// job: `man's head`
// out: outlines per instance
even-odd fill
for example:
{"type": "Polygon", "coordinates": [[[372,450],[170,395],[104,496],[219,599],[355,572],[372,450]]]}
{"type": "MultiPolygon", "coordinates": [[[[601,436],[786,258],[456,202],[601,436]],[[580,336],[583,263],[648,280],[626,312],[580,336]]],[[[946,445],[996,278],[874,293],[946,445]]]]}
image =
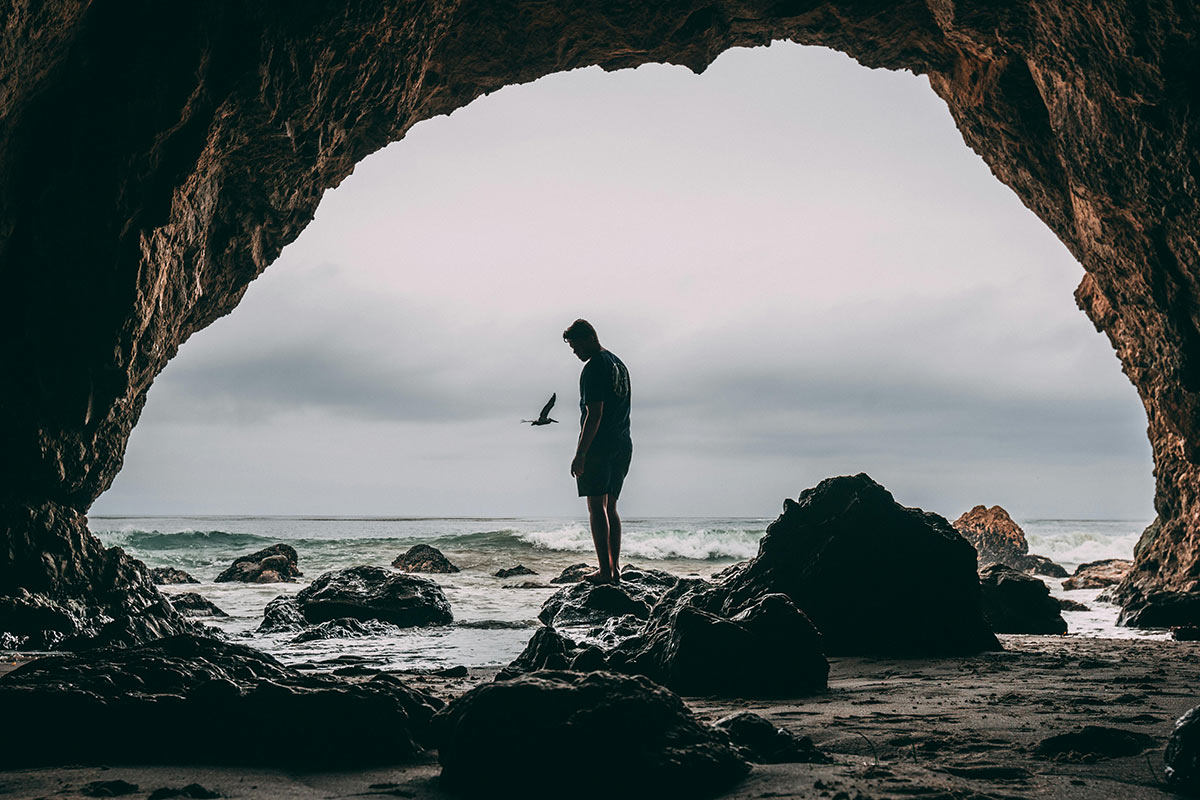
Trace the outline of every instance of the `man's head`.
{"type": "Polygon", "coordinates": [[[591,324],[583,319],[576,319],[563,333],[563,338],[568,344],[576,356],[582,361],[586,361],[600,351],[601,347],[595,330],[591,324]]]}

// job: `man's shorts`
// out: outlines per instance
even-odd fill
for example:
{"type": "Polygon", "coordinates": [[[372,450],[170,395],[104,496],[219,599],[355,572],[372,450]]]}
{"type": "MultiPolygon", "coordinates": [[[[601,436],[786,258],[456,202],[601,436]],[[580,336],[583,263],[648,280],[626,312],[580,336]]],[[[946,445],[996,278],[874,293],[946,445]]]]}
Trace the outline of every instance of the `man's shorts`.
{"type": "Polygon", "coordinates": [[[608,495],[615,500],[619,496],[631,462],[632,450],[631,445],[613,451],[594,454],[590,453],[585,458],[583,474],[577,477],[578,496],[583,497],[608,495]]]}

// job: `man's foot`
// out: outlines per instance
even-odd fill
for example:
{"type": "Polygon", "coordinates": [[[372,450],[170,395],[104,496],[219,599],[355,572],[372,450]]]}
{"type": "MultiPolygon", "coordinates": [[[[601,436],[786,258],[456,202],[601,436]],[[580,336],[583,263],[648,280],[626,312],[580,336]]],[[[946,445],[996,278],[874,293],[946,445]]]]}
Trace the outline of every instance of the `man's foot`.
{"type": "Polygon", "coordinates": [[[621,583],[621,577],[620,570],[618,569],[613,572],[612,581],[614,583],[621,583]]]}
{"type": "Polygon", "coordinates": [[[583,576],[582,580],[594,584],[604,584],[613,582],[613,577],[610,573],[599,570],[596,570],[583,576]]]}

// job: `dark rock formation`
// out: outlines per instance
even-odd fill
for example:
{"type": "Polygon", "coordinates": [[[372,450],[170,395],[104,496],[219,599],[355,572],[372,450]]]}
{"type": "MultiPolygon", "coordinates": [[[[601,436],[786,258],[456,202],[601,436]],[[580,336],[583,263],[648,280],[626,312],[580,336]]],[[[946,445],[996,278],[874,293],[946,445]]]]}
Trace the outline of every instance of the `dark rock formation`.
{"type": "Polygon", "coordinates": [[[81,794],[90,797],[117,797],[132,794],[139,791],[139,786],[120,779],[113,780],[94,781],[84,785],[80,790],[81,794]]]}
{"type": "MultiPolygon", "coordinates": [[[[1200,591],[1186,592],[1154,591],[1147,594],[1138,593],[1126,596],[1126,603],[1118,618],[1118,624],[1137,628],[1166,628],[1180,626],[1200,625],[1200,591]]],[[[1122,583],[1118,587],[1118,593],[1128,583],[1122,583]]]]}
{"type": "Polygon", "coordinates": [[[192,783],[179,788],[167,787],[161,787],[152,791],[145,800],[170,800],[174,798],[187,798],[191,800],[214,800],[222,795],[197,783],[192,783]]]}
{"type": "Polygon", "coordinates": [[[543,604],[538,618],[549,626],[598,624],[611,617],[632,615],[644,620],[649,617],[650,609],[658,599],[678,578],[662,571],[652,570],[641,571],[623,570],[620,584],[595,584],[581,581],[567,586],[549,597],[543,604]]]}
{"type": "Polygon", "coordinates": [[[831,763],[832,759],[817,749],[809,736],[799,737],[775,725],[765,718],[752,712],[744,711],[723,718],[714,723],[716,727],[726,732],[743,757],[754,763],[831,763]]]}
{"type": "Polygon", "coordinates": [[[294,597],[289,595],[280,595],[269,602],[264,611],[264,619],[257,630],[260,633],[270,633],[297,630],[305,626],[307,622],[294,597]]]}
{"type": "Polygon", "coordinates": [[[200,582],[198,581],[185,571],[170,567],[161,567],[148,570],[154,584],[159,585],[190,584],[196,584],[200,582]]]}
{"type": "Polygon", "coordinates": [[[741,609],[768,593],[786,594],[822,633],[827,654],[917,655],[960,654],[999,649],[999,644],[983,616],[974,549],[942,516],[900,506],[882,486],[862,475],[827,479],[800,494],[798,501],[785,500],[784,513],[768,527],[755,558],[721,583],[728,593],[723,608],[730,611],[741,609]]]}
{"type": "Polygon", "coordinates": [[[419,544],[412,547],[393,561],[392,566],[407,572],[448,574],[460,572],[459,568],[453,564],[438,550],[430,545],[419,544]]]}
{"type": "Polygon", "coordinates": [[[1098,561],[1081,564],[1075,571],[1072,576],[1063,582],[1062,587],[1067,590],[1101,588],[1118,584],[1127,576],[1133,565],[1132,561],[1121,559],[1107,559],[1098,561]]]}
{"type": "Polygon", "coordinates": [[[1060,611],[1089,611],[1090,609],[1087,605],[1069,599],[1061,598],[1057,598],[1060,611]]]}
{"type": "Polygon", "coordinates": [[[360,566],[324,573],[296,595],[295,600],[308,623],[318,623],[340,618],[352,618],[360,620],[377,620],[404,627],[450,624],[453,620],[449,604],[439,586],[431,580],[417,576],[395,573],[383,568],[371,566],[360,566]]]}
{"type": "Polygon", "coordinates": [[[108,762],[285,765],[306,767],[399,762],[415,755],[426,735],[429,719],[443,703],[384,674],[362,682],[300,673],[249,647],[184,634],[134,648],[108,648],[78,655],[58,655],[30,662],[0,678],[0,704],[7,717],[22,724],[0,726],[0,765],[7,767],[108,762]],[[183,720],[164,736],[163,720],[183,720]]]}
{"type": "Polygon", "coordinates": [[[186,592],[168,596],[169,601],[174,608],[186,617],[228,617],[229,615],[203,596],[194,592],[186,592]]]}
{"type": "Polygon", "coordinates": [[[493,576],[500,578],[506,578],[524,575],[535,575],[539,573],[519,564],[511,568],[503,568],[497,571],[493,576]]]}
{"type": "Polygon", "coordinates": [[[372,636],[393,635],[400,631],[397,626],[371,619],[363,621],[352,618],[338,618],[307,627],[289,641],[295,644],[318,640],[349,638],[359,638],[372,636]]]}
{"type": "Polygon", "coordinates": [[[1066,570],[1046,557],[1028,553],[1028,544],[1024,532],[1005,509],[997,505],[990,508],[983,505],[978,505],[960,516],[953,524],[955,529],[973,544],[977,552],[978,566],[982,569],[993,564],[1003,564],[1018,571],[1057,577],[1066,577],[1066,570]]]}
{"type": "Polygon", "coordinates": [[[595,773],[597,753],[604,753],[606,762],[620,765],[620,795],[642,797],[707,797],[723,791],[744,777],[749,768],[721,732],[697,721],[678,696],[645,679],[598,672],[587,674],[545,671],[473,688],[434,717],[434,733],[442,769],[441,784],[449,790],[483,797],[497,792],[497,779],[536,753],[538,764],[537,780],[521,783],[521,796],[561,797],[566,786],[572,796],[611,797],[615,788],[608,782],[581,778],[595,773]]]}
{"type": "Polygon", "coordinates": [[[595,570],[594,566],[584,563],[576,563],[565,568],[558,577],[551,579],[550,583],[555,584],[561,584],[574,583],[582,580],[585,575],[595,570]]]}
{"type": "MultiPolygon", "coordinates": [[[[912,70],[944,100],[965,141],[1078,258],[1086,271],[1075,301],[1110,341],[1146,408],[1155,462],[1157,521],[1144,533],[1120,596],[1127,605],[1156,591],[1189,592],[1200,588],[1200,399],[1200,193],[1195,190],[1200,133],[1195,46],[1200,24],[1192,4],[1040,3],[961,4],[835,0],[815,4],[698,2],[607,5],[483,0],[415,6],[395,0],[353,0],[336,8],[151,2],[144,0],[97,5],[52,0],[11,6],[0,38],[0,222],[0,341],[5,345],[5,402],[0,404],[0,532],[36,527],[28,542],[21,531],[0,549],[60,554],[72,548],[78,528],[53,524],[49,515],[79,515],[111,484],[154,378],[187,338],[234,308],[252,282],[310,222],[324,190],[341,182],[362,158],[404,135],[418,121],[451,112],[505,85],[596,63],[609,70],[665,61],[701,70],[724,50],[782,39],[844,51],[868,67],[912,70]]],[[[66,573],[27,559],[0,577],[0,596],[47,595],[38,585],[56,583],[52,600],[89,599],[88,611],[69,610],[72,632],[91,632],[118,602],[101,598],[102,556],[93,542],[66,573]]],[[[154,596],[135,593],[134,605],[151,606],[154,596]]]]}
{"type": "Polygon", "coordinates": [[[496,680],[509,680],[518,676],[540,670],[564,670],[569,669],[571,662],[581,649],[577,643],[550,627],[541,627],[536,630],[523,651],[507,666],[497,674],[496,680]]]}
{"type": "Polygon", "coordinates": [[[1178,626],[1171,629],[1171,635],[1174,640],[1191,642],[1200,641],[1200,626],[1191,625],[1193,626],[1178,626]]]}
{"type": "Polygon", "coordinates": [[[1165,776],[1167,781],[1175,791],[1195,795],[1200,794],[1200,705],[1187,712],[1177,720],[1167,744],[1164,758],[1166,763],[1165,776]]]}
{"type": "Polygon", "coordinates": [[[1039,579],[1014,570],[1000,564],[995,564],[985,569],[980,576],[983,610],[994,631],[999,633],[1050,634],[1065,634],[1069,628],[1061,615],[1059,601],[1050,596],[1048,587],[1039,579]]]}
{"type": "Polygon", "coordinates": [[[289,582],[302,575],[298,568],[298,555],[294,548],[287,544],[279,543],[248,555],[237,558],[230,567],[223,571],[215,578],[215,582],[272,583],[289,582]]]}

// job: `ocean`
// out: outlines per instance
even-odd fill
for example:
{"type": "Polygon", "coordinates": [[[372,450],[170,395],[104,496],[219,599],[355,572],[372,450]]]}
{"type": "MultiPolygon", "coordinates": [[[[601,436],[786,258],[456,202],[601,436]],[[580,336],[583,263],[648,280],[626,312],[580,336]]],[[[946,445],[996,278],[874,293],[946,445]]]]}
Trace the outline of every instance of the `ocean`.
{"type": "MultiPolygon", "coordinates": [[[[337,518],[232,516],[122,517],[91,516],[90,527],[105,545],[118,545],[151,567],[171,566],[188,572],[202,583],[162,587],[167,594],[195,590],[229,614],[229,618],[201,619],[243,642],[269,652],[286,663],[330,667],[356,664],[387,669],[434,669],[455,666],[491,666],[509,663],[524,647],[537,624],[536,616],[544,600],[558,588],[515,588],[524,582],[547,583],[570,564],[595,561],[586,520],[561,518],[337,518]],[[406,630],[394,635],[291,643],[292,633],[257,634],[266,603],[280,594],[294,594],[325,571],[362,564],[384,566],[418,542],[435,546],[462,570],[458,574],[429,575],[443,587],[456,620],[450,626],[406,630]],[[213,583],[215,576],[237,558],[281,541],[296,548],[304,578],[295,583],[271,584],[213,583]],[[499,580],[494,572],[521,564],[538,574],[499,580]]],[[[623,563],[660,568],[679,575],[707,577],[731,564],[754,556],[770,518],[654,518],[623,520],[623,563]]],[[[1104,520],[1021,520],[1032,552],[1049,557],[1071,571],[1080,563],[1106,558],[1131,558],[1133,547],[1148,521],[1104,520]]],[[[1090,611],[1064,612],[1071,635],[1108,638],[1160,637],[1165,634],[1117,627],[1117,607],[1095,601],[1099,590],[1063,591],[1059,580],[1045,578],[1055,596],[1068,597],[1089,606],[1090,611]]]]}

